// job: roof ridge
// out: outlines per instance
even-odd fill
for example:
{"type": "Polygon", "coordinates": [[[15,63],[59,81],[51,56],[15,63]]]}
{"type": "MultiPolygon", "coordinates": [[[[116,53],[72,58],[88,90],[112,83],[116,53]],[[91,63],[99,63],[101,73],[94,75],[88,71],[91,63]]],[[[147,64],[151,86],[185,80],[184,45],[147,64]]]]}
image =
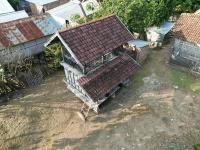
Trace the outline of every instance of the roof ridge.
{"type": "Polygon", "coordinates": [[[100,17],[102,18],[95,19],[85,23],[79,25],[74,27],[62,29],[63,30],[59,30],[59,34],[60,33],[72,30],[78,28],[79,28],[86,25],[97,22],[98,21],[100,21],[114,16],[118,16],[115,14],[111,14],[111,15],[100,17]]]}

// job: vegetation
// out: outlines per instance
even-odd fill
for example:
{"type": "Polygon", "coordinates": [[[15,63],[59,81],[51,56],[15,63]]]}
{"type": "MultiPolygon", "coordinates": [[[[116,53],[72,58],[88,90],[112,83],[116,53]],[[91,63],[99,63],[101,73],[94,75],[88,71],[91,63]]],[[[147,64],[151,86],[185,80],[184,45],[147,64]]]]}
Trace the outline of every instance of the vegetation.
{"type": "Polygon", "coordinates": [[[86,22],[86,18],[85,17],[81,17],[79,14],[75,14],[71,16],[71,20],[74,22],[75,22],[79,24],[85,23],[86,22]]]}
{"type": "Polygon", "coordinates": [[[53,71],[60,69],[61,67],[60,63],[62,59],[61,48],[62,50],[61,44],[57,43],[50,45],[45,51],[45,55],[47,63],[48,63],[48,67],[52,70],[55,70],[53,71]]]}
{"type": "Polygon", "coordinates": [[[0,96],[1,96],[8,93],[16,90],[22,88],[20,87],[24,87],[23,83],[20,81],[14,76],[8,75],[4,70],[3,66],[0,65],[0,96]]]}
{"type": "Polygon", "coordinates": [[[173,84],[177,86],[188,90],[192,90],[193,92],[200,93],[200,79],[197,79],[190,74],[188,72],[188,74],[179,70],[175,69],[173,69],[171,70],[171,74],[170,78],[173,84]]]}
{"type": "Polygon", "coordinates": [[[171,16],[175,14],[179,14],[183,12],[193,12],[200,8],[200,0],[104,0],[101,4],[101,8],[97,12],[93,14],[92,19],[93,19],[112,14],[117,14],[122,20],[129,29],[130,31],[135,32],[144,33],[146,28],[150,26],[156,25],[158,26],[161,24],[171,16]]]}
{"type": "Polygon", "coordinates": [[[196,144],[192,147],[194,147],[194,150],[200,150],[200,144],[196,144]]]}
{"type": "Polygon", "coordinates": [[[13,8],[17,9],[18,5],[19,7],[20,0],[8,0],[8,1],[12,6],[13,8]]]}
{"type": "Polygon", "coordinates": [[[94,4],[93,3],[89,3],[86,5],[86,9],[89,11],[93,11],[95,8],[94,4]]]}

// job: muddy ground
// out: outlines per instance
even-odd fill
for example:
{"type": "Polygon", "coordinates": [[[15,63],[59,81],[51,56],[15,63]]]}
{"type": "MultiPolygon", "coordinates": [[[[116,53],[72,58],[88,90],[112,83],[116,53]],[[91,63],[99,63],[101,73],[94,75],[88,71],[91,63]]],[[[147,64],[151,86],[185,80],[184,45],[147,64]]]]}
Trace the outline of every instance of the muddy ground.
{"type": "MultiPolygon", "coordinates": [[[[102,106],[101,113],[97,115],[91,112],[87,122],[85,123],[79,118],[76,112],[79,110],[82,104],[79,99],[75,97],[72,93],[68,91],[62,81],[64,74],[62,71],[50,76],[41,86],[23,90],[19,97],[6,103],[0,105],[0,149],[5,150],[10,149],[29,150],[57,150],[61,149],[72,150],[167,150],[171,149],[180,150],[192,150],[194,144],[200,143],[200,94],[192,92],[191,90],[175,85],[171,77],[176,69],[173,65],[169,64],[169,44],[160,50],[153,50],[150,57],[142,69],[147,69],[139,71],[133,78],[133,82],[128,87],[124,87],[117,95],[114,99],[110,99],[102,106]]],[[[198,80],[193,82],[200,82],[198,80]]]]}

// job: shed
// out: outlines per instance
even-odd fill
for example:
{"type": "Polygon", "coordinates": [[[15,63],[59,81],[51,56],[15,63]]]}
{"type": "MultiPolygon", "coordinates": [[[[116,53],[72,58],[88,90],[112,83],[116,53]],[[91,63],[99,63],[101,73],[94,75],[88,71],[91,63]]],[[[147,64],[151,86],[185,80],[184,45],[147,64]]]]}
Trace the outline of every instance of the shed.
{"type": "Polygon", "coordinates": [[[168,21],[166,22],[159,27],[151,27],[147,28],[147,40],[153,43],[162,43],[166,34],[173,28],[174,24],[175,23],[171,22],[168,21]]]}
{"type": "Polygon", "coordinates": [[[65,82],[68,88],[87,105],[89,109],[93,109],[96,112],[98,112],[99,105],[101,104],[110,97],[115,94],[118,89],[128,82],[130,77],[134,74],[139,66],[137,62],[129,56],[125,54],[118,53],[118,50],[122,48],[122,45],[133,39],[132,35],[129,31],[119,19],[116,15],[111,15],[73,28],[61,31],[55,34],[44,46],[47,46],[54,42],[59,40],[62,47],[63,60],[62,64],[66,75],[65,82]]]}
{"type": "Polygon", "coordinates": [[[142,65],[145,61],[147,57],[150,52],[150,46],[149,48],[150,42],[142,40],[137,39],[135,40],[128,41],[128,47],[126,47],[130,50],[128,51],[137,62],[142,65]]]}
{"type": "Polygon", "coordinates": [[[191,67],[197,66],[200,67],[200,15],[196,14],[183,13],[178,20],[174,28],[173,27],[174,39],[172,53],[172,59],[181,64],[186,66],[191,67]]]}
{"type": "Polygon", "coordinates": [[[17,11],[6,13],[0,14],[0,23],[7,22],[19,19],[28,17],[28,14],[23,10],[19,11],[17,11]]]}
{"type": "Polygon", "coordinates": [[[45,14],[38,16],[34,16],[7,22],[3,23],[0,23],[0,64],[5,64],[17,61],[27,57],[41,53],[44,50],[43,45],[53,33],[62,28],[62,26],[58,24],[57,23],[51,16],[47,14],[45,14]]]}
{"type": "Polygon", "coordinates": [[[1,0],[0,3],[0,14],[5,13],[11,12],[15,11],[8,1],[6,0],[1,0]]]}

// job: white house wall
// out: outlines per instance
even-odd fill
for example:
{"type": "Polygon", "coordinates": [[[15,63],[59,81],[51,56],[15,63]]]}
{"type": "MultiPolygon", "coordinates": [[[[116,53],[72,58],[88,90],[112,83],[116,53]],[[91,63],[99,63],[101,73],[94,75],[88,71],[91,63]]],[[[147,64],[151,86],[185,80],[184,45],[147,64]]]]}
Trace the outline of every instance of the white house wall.
{"type": "Polygon", "coordinates": [[[0,64],[7,64],[12,62],[16,62],[16,61],[24,59],[24,58],[39,54],[39,53],[43,52],[44,48],[44,44],[47,40],[49,36],[47,37],[46,37],[32,41],[9,48],[2,50],[0,50],[0,64]]]}

